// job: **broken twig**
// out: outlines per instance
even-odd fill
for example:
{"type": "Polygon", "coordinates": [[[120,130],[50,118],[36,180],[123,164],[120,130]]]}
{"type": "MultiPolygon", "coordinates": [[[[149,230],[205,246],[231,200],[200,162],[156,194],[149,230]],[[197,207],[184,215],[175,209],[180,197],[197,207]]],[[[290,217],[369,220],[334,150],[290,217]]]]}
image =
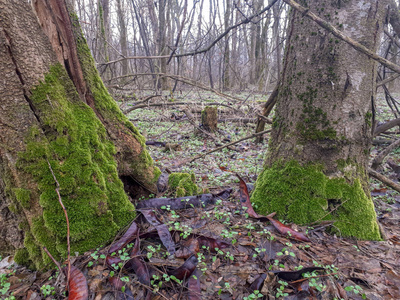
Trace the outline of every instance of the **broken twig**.
{"type": "Polygon", "coordinates": [[[380,181],[386,185],[399,192],[400,192],[400,185],[391,180],[385,176],[381,174],[370,168],[368,168],[368,171],[369,175],[375,178],[380,181]]]}
{"type": "Polygon", "coordinates": [[[58,196],[58,200],[64,212],[66,220],[67,226],[67,266],[68,264],[67,273],[67,290],[69,290],[70,275],[71,271],[70,254],[70,231],[69,220],[68,216],[67,211],[62,201],[59,191],[60,186],[58,181],[57,180],[52,168],[48,160],[47,161],[48,165],[56,184],[56,189],[55,189],[58,196]]]}

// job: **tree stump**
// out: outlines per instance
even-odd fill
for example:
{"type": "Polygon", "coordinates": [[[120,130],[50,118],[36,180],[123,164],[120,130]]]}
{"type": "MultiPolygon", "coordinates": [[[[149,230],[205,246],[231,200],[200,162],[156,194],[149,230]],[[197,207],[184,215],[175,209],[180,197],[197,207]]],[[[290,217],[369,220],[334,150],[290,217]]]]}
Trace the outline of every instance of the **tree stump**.
{"type": "Polygon", "coordinates": [[[217,108],[215,107],[211,107],[207,106],[202,112],[201,115],[201,119],[203,127],[206,131],[211,132],[215,132],[217,129],[218,119],[217,108]]]}

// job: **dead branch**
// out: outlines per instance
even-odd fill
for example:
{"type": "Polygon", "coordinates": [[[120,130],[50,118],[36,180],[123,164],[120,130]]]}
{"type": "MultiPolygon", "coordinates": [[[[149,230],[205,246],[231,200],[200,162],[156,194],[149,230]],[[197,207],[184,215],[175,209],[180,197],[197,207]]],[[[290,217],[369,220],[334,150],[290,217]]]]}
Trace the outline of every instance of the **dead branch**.
{"type": "Polygon", "coordinates": [[[199,83],[191,79],[182,76],[170,74],[160,73],[138,73],[134,74],[129,74],[121,76],[115,77],[109,80],[106,81],[109,82],[116,80],[130,77],[143,76],[153,76],[168,77],[173,79],[199,88],[205,90],[210,91],[222,97],[233,100],[241,102],[243,100],[241,99],[221,92],[217,90],[199,83]]]}
{"type": "Polygon", "coordinates": [[[400,74],[396,74],[394,75],[393,75],[385,79],[378,82],[377,82],[376,86],[377,88],[387,84],[388,83],[398,78],[399,76],[400,78],[400,74]]]}
{"type": "Polygon", "coordinates": [[[70,275],[71,271],[70,252],[70,231],[69,220],[68,216],[67,211],[62,201],[59,191],[60,186],[54,173],[49,161],[47,160],[48,165],[51,173],[56,184],[56,189],[55,189],[58,196],[58,200],[64,212],[66,220],[67,226],[67,267],[68,265],[67,272],[67,283],[66,285],[68,291],[69,289],[70,275]]]}
{"type": "MultiPolygon", "coordinates": [[[[278,82],[273,91],[264,105],[262,116],[258,115],[259,118],[257,122],[256,129],[256,133],[263,131],[265,127],[265,123],[269,121],[268,117],[275,105],[277,101],[279,90],[280,82],[278,82]]],[[[263,137],[259,135],[256,139],[256,143],[260,143],[263,141],[263,137]]],[[[271,123],[269,124],[272,124],[272,120],[271,123]]]]}
{"type": "Polygon", "coordinates": [[[302,6],[293,0],[283,0],[288,4],[298,11],[312,20],[325,29],[332,33],[333,35],[347,43],[351,46],[356,50],[361,52],[397,73],[400,73],[400,66],[391,62],[388,60],[378,55],[367,48],[358,42],[355,41],[349,37],[345,35],[330,23],[322,19],[313,13],[309,11],[309,9],[302,6]]]}
{"type": "Polygon", "coordinates": [[[372,163],[371,168],[375,170],[377,169],[380,164],[381,166],[381,164],[386,156],[394,149],[400,146],[400,139],[398,139],[383,150],[375,157],[372,163]]]}
{"type": "Polygon", "coordinates": [[[370,168],[368,168],[368,171],[369,175],[375,178],[380,181],[386,185],[399,192],[400,192],[400,185],[391,180],[385,176],[381,174],[370,168]]]}
{"type": "Polygon", "coordinates": [[[56,260],[55,259],[51,254],[46,247],[43,247],[43,249],[49,257],[57,267],[59,269],[60,273],[63,273],[63,271],[59,262],[56,260]]]}
{"type": "Polygon", "coordinates": [[[189,160],[183,162],[177,165],[178,167],[183,165],[187,163],[190,163],[194,161],[207,155],[225,148],[236,144],[245,140],[246,140],[271,132],[271,130],[266,130],[258,133],[254,133],[241,139],[237,140],[232,142],[213,149],[205,153],[201,154],[200,154],[189,160]]]}
{"type": "Polygon", "coordinates": [[[399,126],[400,124],[400,118],[397,118],[384,123],[385,124],[380,125],[375,129],[374,136],[376,136],[396,126],[399,126]]]}
{"type": "MultiPolygon", "coordinates": [[[[158,103],[144,104],[136,105],[127,109],[122,112],[125,114],[137,109],[150,107],[163,106],[172,106],[177,105],[175,106],[188,105],[201,105],[200,103],[184,102],[166,102],[168,103],[162,102],[163,103],[158,103]]],[[[207,105],[214,106],[223,106],[231,109],[238,113],[242,113],[230,105],[229,105],[222,103],[214,102],[216,103],[207,103],[207,105]]]]}
{"type": "Polygon", "coordinates": [[[255,118],[226,118],[222,119],[218,119],[218,122],[221,123],[231,122],[234,123],[243,123],[245,124],[250,123],[254,123],[258,120],[255,118]]]}

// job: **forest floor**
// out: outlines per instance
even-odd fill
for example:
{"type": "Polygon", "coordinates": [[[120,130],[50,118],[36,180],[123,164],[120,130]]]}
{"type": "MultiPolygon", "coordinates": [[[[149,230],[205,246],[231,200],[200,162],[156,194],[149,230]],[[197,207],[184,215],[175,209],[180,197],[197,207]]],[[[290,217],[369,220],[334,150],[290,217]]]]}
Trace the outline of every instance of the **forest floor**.
{"type": "MultiPolygon", "coordinates": [[[[142,233],[134,244],[139,246],[142,259],[137,267],[117,267],[119,261],[126,262],[133,244],[128,244],[124,250],[114,256],[117,260],[114,269],[106,263],[110,245],[73,257],[72,262],[88,279],[89,299],[301,299],[400,299],[400,195],[374,179],[370,180],[371,192],[380,224],[386,236],[385,241],[360,241],[338,237],[327,233],[330,224],[313,227],[302,227],[291,224],[286,224],[307,235],[311,242],[302,242],[280,234],[270,222],[253,218],[244,212],[240,201],[238,173],[247,183],[250,190],[261,169],[268,142],[256,145],[253,138],[205,156],[189,163],[190,159],[225,143],[239,139],[254,133],[254,123],[241,122],[255,115],[254,106],[259,106],[258,100],[266,101],[266,96],[255,95],[244,99],[239,111],[224,107],[218,117],[232,121],[219,123],[219,130],[211,137],[198,130],[192,123],[200,124],[200,111],[206,104],[224,100],[207,93],[183,95],[184,100],[199,101],[200,105],[188,108],[168,106],[133,110],[128,116],[148,141],[161,142],[148,148],[157,166],[164,171],[193,173],[199,186],[213,194],[233,188],[233,193],[228,197],[215,198],[212,203],[204,207],[190,207],[180,210],[165,206],[156,211],[157,218],[156,223],[169,227],[172,241],[177,248],[175,255],[169,255],[151,225],[139,212],[136,222],[142,233]],[[188,280],[179,280],[182,269],[175,270],[185,262],[186,269],[196,269],[188,280]],[[150,284],[144,284],[146,275],[150,277],[150,284]],[[188,109],[191,113],[192,124],[186,114],[188,109]],[[165,147],[163,143],[179,145],[165,147]],[[193,258],[192,253],[197,253],[197,258],[193,258]]],[[[55,270],[45,272],[31,271],[23,267],[13,265],[12,256],[0,261],[0,298],[12,300],[11,295],[18,299],[65,299],[65,278],[55,270]]],[[[384,162],[380,172],[397,182],[400,176],[384,162]]],[[[378,110],[378,117],[382,121],[391,119],[386,106],[382,105],[378,110]]],[[[400,164],[399,148],[387,156],[395,163],[400,164]]],[[[371,154],[372,159],[386,145],[373,146],[371,154]]],[[[130,108],[125,104],[121,104],[122,109],[130,108]]],[[[389,135],[389,139],[394,139],[395,135],[389,135]]]]}

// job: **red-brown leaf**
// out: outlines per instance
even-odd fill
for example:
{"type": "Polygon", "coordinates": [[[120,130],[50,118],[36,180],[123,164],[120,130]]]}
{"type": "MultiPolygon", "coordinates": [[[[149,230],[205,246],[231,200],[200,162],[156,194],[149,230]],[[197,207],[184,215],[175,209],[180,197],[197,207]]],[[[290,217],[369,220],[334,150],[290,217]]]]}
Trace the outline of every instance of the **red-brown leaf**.
{"type": "Polygon", "coordinates": [[[196,255],[192,255],[185,261],[183,265],[176,269],[169,272],[168,273],[169,275],[174,276],[178,279],[180,280],[187,279],[189,278],[196,268],[198,261],[196,255]]]}
{"type": "Polygon", "coordinates": [[[106,263],[109,267],[114,268],[113,265],[117,265],[121,262],[123,261],[118,257],[117,256],[113,256],[107,255],[106,258],[106,263]]]}
{"type": "Polygon", "coordinates": [[[173,240],[172,239],[171,234],[168,228],[168,226],[159,221],[154,212],[155,211],[149,210],[140,210],[140,211],[149,223],[155,227],[161,240],[163,244],[167,249],[167,250],[170,254],[174,254],[175,252],[175,244],[173,240]]]}
{"type": "Polygon", "coordinates": [[[239,185],[240,191],[240,200],[242,208],[243,206],[247,208],[247,212],[249,215],[250,216],[254,218],[260,218],[260,217],[254,210],[250,201],[250,198],[246,183],[244,181],[237,173],[236,175],[240,181],[239,185]]]}
{"type": "Polygon", "coordinates": [[[134,272],[138,277],[139,282],[140,282],[145,285],[149,286],[150,284],[150,277],[148,268],[145,262],[142,260],[140,250],[140,240],[138,236],[135,243],[130,255],[131,259],[127,261],[127,262],[124,267],[127,270],[133,270],[134,272]]]}
{"type": "Polygon", "coordinates": [[[201,247],[204,246],[208,248],[210,252],[216,252],[215,248],[222,249],[223,249],[227,248],[231,246],[230,244],[224,241],[204,236],[198,235],[197,234],[197,238],[199,242],[199,246],[201,247]]]}
{"type": "MultiPolygon", "coordinates": [[[[88,288],[87,281],[85,277],[81,271],[77,268],[75,266],[71,265],[71,269],[69,283],[69,293],[68,300],[87,300],[88,298],[88,288]]],[[[63,272],[67,272],[67,268],[65,267],[63,272]]]]}
{"type": "Polygon", "coordinates": [[[201,300],[203,299],[201,294],[200,277],[201,273],[200,272],[197,268],[190,277],[188,281],[188,299],[191,300],[201,300]],[[195,276],[196,278],[193,277],[195,276]]]}
{"type": "Polygon", "coordinates": [[[108,252],[110,254],[119,250],[126,246],[126,245],[134,239],[137,233],[138,227],[136,223],[134,221],[122,237],[115,243],[111,246],[108,252]]]}
{"type": "Polygon", "coordinates": [[[189,257],[193,254],[195,254],[199,252],[200,251],[198,239],[192,238],[188,240],[183,242],[180,249],[176,251],[175,256],[177,258],[183,258],[185,259],[189,257]]]}
{"type": "Polygon", "coordinates": [[[287,235],[291,238],[301,241],[308,242],[312,241],[302,233],[296,231],[280,222],[270,217],[267,217],[268,219],[271,223],[278,231],[280,233],[283,235],[287,236],[287,235]]]}

